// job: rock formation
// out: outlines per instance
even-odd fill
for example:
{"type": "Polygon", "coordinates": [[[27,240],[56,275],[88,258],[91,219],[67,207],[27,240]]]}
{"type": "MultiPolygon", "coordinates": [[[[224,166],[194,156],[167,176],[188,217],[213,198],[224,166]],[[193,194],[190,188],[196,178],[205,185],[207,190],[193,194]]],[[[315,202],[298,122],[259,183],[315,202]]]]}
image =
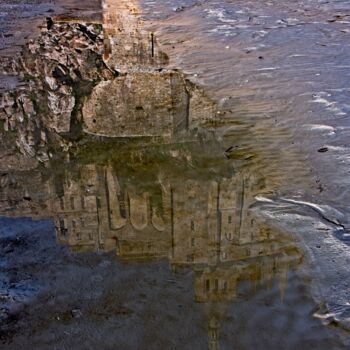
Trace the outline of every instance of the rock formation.
{"type": "Polygon", "coordinates": [[[50,145],[65,147],[68,143],[69,137],[74,137],[79,131],[81,120],[80,109],[84,96],[89,95],[94,85],[103,80],[111,80],[115,74],[107,68],[102,59],[103,47],[102,27],[98,24],[66,23],[55,23],[48,21],[47,26],[41,30],[41,35],[35,40],[24,46],[20,55],[2,62],[7,77],[16,76],[20,82],[13,91],[6,91],[1,94],[0,116],[3,132],[12,132],[15,136],[15,141],[21,153],[31,156],[35,156],[40,160],[44,161],[48,159],[48,151],[50,145]]]}
{"type": "Polygon", "coordinates": [[[201,90],[188,81],[182,73],[165,68],[168,62],[166,55],[159,50],[154,33],[144,32],[141,21],[136,9],[124,1],[117,3],[105,1],[103,23],[66,22],[48,18],[46,24],[41,29],[41,35],[24,46],[20,55],[12,58],[2,58],[4,82],[0,88],[0,113],[1,129],[0,136],[4,144],[13,144],[22,155],[29,156],[43,162],[48,160],[55,151],[65,151],[88,134],[109,137],[174,137],[215,118],[217,109],[214,103],[204,96],[201,90]],[[4,88],[7,80],[12,82],[12,89],[4,88]]]}

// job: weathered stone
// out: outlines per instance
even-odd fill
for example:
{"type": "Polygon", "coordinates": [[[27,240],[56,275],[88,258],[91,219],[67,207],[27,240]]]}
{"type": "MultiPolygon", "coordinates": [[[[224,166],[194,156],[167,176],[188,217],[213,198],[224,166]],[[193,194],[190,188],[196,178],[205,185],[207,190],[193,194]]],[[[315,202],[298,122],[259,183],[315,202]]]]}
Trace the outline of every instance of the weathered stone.
{"type": "Polygon", "coordinates": [[[115,137],[148,136],[171,136],[177,131],[186,127],[188,97],[183,79],[178,73],[133,73],[117,78],[112,81],[102,82],[95,87],[83,108],[84,128],[85,132],[115,137]]]}
{"type": "Polygon", "coordinates": [[[71,114],[73,110],[75,104],[75,100],[74,96],[68,94],[56,93],[56,94],[49,91],[48,98],[48,106],[52,113],[53,118],[52,119],[52,123],[51,127],[58,133],[63,132],[69,132],[70,128],[71,114]]]}
{"type": "Polygon", "coordinates": [[[47,83],[51,90],[55,90],[59,87],[58,86],[56,79],[52,77],[48,76],[45,77],[45,82],[47,83]]]}
{"type": "Polygon", "coordinates": [[[103,0],[104,16],[103,20],[104,36],[104,47],[105,45],[104,57],[106,64],[113,69],[125,73],[134,70],[140,70],[142,71],[163,68],[168,64],[168,58],[166,54],[160,50],[157,44],[155,34],[147,32],[143,30],[141,20],[138,14],[138,9],[131,1],[123,0],[117,2],[112,0],[103,0]]]}
{"type": "Polygon", "coordinates": [[[3,122],[3,131],[13,130],[20,151],[41,160],[47,159],[47,143],[51,144],[65,150],[69,148],[66,138],[70,136],[76,138],[81,131],[80,123],[83,123],[83,132],[111,137],[165,136],[170,137],[196,126],[215,116],[215,107],[198,89],[187,82],[183,74],[163,69],[167,62],[166,56],[158,48],[154,33],[144,31],[140,18],[135,12],[130,2],[122,1],[117,3],[107,0],[103,3],[108,7],[103,25],[88,25],[81,23],[55,23],[49,30],[45,28],[37,39],[26,45],[20,55],[4,62],[4,73],[17,76],[19,82],[14,91],[1,95],[0,118],[3,122]]]}
{"type": "Polygon", "coordinates": [[[212,121],[215,119],[217,112],[217,108],[216,104],[212,102],[209,98],[206,97],[202,91],[195,87],[192,87],[191,91],[191,95],[189,107],[189,124],[192,128],[197,127],[208,121],[212,121]]]}
{"type": "Polygon", "coordinates": [[[22,154],[28,155],[32,157],[36,156],[35,155],[35,151],[28,141],[27,142],[28,135],[26,138],[26,135],[22,134],[21,134],[19,139],[16,143],[18,147],[22,154]]]}
{"type": "Polygon", "coordinates": [[[30,99],[29,97],[24,94],[22,94],[18,99],[21,105],[22,105],[23,111],[26,115],[30,117],[34,115],[35,113],[35,111],[33,103],[30,99]]]}
{"type": "Polygon", "coordinates": [[[24,155],[13,152],[13,153],[3,155],[1,153],[0,172],[4,172],[15,169],[18,170],[27,170],[37,168],[38,164],[37,160],[28,157],[24,155]]]}
{"type": "Polygon", "coordinates": [[[18,109],[16,109],[11,115],[11,120],[16,121],[20,123],[23,123],[24,119],[24,115],[23,112],[18,109]]]}

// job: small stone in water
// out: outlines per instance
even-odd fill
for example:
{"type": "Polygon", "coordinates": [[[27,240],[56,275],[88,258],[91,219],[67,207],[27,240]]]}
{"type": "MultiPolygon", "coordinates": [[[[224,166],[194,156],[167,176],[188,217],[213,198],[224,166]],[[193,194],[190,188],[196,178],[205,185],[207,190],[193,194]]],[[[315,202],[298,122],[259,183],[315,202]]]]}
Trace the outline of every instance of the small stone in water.
{"type": "Polygon", "coordinates": [[[174,9],[175,12],[180,12],[184,10],[186,8],[184,6],[180,6],[174,9]]]}
{"type": "Polygon", "coordinates": [[[71,309],[71,314],[73,318],[78,318],[82,317],[82,313],[80,309],[73,309],[72,311],[71,309]]]}

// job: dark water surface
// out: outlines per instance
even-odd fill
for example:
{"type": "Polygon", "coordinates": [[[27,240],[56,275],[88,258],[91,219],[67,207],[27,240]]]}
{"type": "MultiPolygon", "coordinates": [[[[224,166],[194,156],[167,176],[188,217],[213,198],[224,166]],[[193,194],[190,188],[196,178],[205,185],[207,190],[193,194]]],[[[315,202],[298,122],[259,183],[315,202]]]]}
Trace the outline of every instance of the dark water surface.
{"type": "MultiPolygon", "coordinates": [[[[198,126],[193,115],[185,130],[168,137],[104,138],[89,140],[64,155],[56,155],[34,170],[2,171],[0,181],[0,251],[4,258],[0,262],[0,334],[5,349],[209,349],[346,349],[350,344],[349,207],[349,128],[350,6],[347,1],[149,1],[143,0],[139,3],[104,1],[104,28],[118,28],[120,18],[126,19],[130,31],[141,23],[145,32],[152,33],[152,51],[154,39],[169,59],[167,68],[185,73],[188,83],[202,89],[205,96],[193,109],[198,115],[215,106],[215,117],[198,126]]],[[[122,72],[129,63],[118,59],[118,42],[113,46],[114,37],[111,33],[109,65],[122,72]]]]}

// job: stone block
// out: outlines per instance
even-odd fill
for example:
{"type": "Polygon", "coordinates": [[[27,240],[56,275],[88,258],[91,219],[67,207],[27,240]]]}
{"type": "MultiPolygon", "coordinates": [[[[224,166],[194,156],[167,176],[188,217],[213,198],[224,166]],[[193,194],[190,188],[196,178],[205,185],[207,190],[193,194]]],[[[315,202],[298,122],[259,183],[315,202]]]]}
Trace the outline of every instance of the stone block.
{"type": "Polygon", "coordinates": [[[83,107],[84,132],[112,137],[162,136],[170,136],[188,127],[188,96],[183,78],[176,73],[162,72],[135,72],[117,78],[111,81],[104,81],[97,85],[83,107]]]}

